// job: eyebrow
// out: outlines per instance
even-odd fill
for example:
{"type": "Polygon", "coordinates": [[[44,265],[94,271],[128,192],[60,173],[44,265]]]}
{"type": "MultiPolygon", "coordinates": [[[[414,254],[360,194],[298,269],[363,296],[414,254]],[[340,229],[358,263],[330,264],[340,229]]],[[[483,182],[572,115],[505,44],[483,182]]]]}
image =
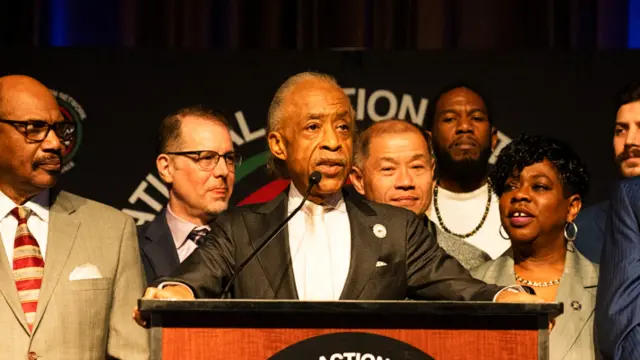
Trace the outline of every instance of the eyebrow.
{"type": "Polygon", "coordinates": [[[381,157],[380,159],[379,157],[379,162],[387,161],[396,164],[399,162],[394,158],[390,157],[381,157]]]}
{"type": "MultiPolygon", "coordinates": [[[[447,109],[440,110],[436,115],[440,116],[447,113],[459,114],[461,112],[454,108],[445,108],[447,109]]],[[[480,112],[486,115],[487,111],[481,108],[473,108],[466,112],[467,114],[471,114],[476,112],[480,112]]]]}
{"type": "Polygon", "coordinates": [[[554,180],[545,174],[538,174],[533,176],[531,176],[535,179],[545,178],[551,180],[549,181],[553,181],[554,180]]]}
{"type": "Polygon", "coordinates": [[[420,153],[418,154],[416,154],[411,157],[410,161],[412,161],[420,159],[427,159],[427,155],[420,153]]]}

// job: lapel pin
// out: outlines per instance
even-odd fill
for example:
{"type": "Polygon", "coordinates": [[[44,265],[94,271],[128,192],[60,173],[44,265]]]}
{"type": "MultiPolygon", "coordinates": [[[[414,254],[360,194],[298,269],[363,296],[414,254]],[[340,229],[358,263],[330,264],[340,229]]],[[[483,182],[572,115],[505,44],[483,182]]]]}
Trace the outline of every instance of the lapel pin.
{"type": "Polygon", "coordinates": [[[380,224],[375,224],[373,227],[373,232],[375,236],[382,239],[382,238],[386,237],[387,232],[386,227],[380,224]]]}
{"type": "Polygon", "coordinates": [[[582,309],[582,305],[577,301],[572,301],[571,304],[571,306],[574,310],[579,311],[582,309]]]}

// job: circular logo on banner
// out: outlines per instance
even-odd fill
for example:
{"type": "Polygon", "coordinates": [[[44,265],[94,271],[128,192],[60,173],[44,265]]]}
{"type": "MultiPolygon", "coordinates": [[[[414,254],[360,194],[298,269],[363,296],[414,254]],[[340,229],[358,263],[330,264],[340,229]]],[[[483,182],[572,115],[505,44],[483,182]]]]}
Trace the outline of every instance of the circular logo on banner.
{"type": "Polygon", "coordinates": [[[82,141],[83,133],[83,124],[86,118],[86,114],[83,108],[69,95],[56,90],[50,89],[51,92],[57,101],[61,112],[66,121],[73,121],[76,125],[76,130],[74,139],[67,145],[63,154],[63,172],[67,171],[73,167],[72,159],[77,153],[82,141]]]}
{"type": "Polygon", "coordinates": [[[399,359],[410,360],[432,360],[435,359],[420,350],[408,344],[395,339],[375,334],[356,332],[345,332],[318,336],[304,340],[288,347],[271,357],[270,360],[344,360],[395,360],[399,359]]]}

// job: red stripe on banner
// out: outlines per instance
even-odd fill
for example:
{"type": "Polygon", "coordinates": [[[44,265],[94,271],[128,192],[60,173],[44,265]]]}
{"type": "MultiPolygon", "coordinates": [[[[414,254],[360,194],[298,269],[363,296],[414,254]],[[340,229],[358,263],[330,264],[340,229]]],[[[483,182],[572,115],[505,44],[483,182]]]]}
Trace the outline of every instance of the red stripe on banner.
{"type": "Polygon", "coordinates": [[[267,202],[274,199],[277,195],[287,188],[290,182],[289,180],[284,180],[280,179],[271,182],[265,185],[253,193],[248,196],[237,204],[239,206],[250,204],[267,202]]]}
{"type": "Polygon", "coordinates": [[[15,270],[32,267],[39,267],[43,268],[44,266],[44,262],[42,258],[30,256],[31,257],[27,257],[13,260],[13,270],[15,270]]]}
{"type": "Polygon", "coordinates": [[[36,312],[37,308],[37,301],[32,301],[30,302],[23,302],[22,304],[22,308],[25,313],[34,312],[36,312]]]}
{"type": "Polygon", "coordinates": [[[39,246],[37,242],[33,236],[29,234],[24,234],[26,235],[19,236],[15,238],[14,243],[14,248],[17,248],[23,246],[39,246]]]}
{"type": "Polygon", "coordinates": [[[26,280],[16,281],[16,287],[18,291],[28,290],[32,290],[41,289],[42,279],[28,279],[30,280],[26,280]]]}

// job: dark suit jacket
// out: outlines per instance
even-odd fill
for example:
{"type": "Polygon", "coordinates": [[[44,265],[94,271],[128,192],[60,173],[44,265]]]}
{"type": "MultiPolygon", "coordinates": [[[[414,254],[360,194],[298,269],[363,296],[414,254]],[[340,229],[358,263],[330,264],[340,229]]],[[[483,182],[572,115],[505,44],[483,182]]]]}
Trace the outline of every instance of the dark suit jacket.
{"type": "Polygon", "coordinates": [[[596,307],[596,325],[599,347],[606,359],[640,359],[640,227],[639,223],[640,215],[640,178],[629,178],[621,181],[615,189],[612,197],[609,215],[606,225],[606,234],[600,267],[600,277],[596,307]]]}
{"type": "Polygon", "coordinates": [[[169,276],[178,267],[180,263],[175,244],[170,231],[166,218],[166,208],[151,222],[137,227],[139,248],[148,284],[160,276],[169,276]]]}
{"type": "MultiPolygon", "coordinates": [[[[475,279],[454,259],[438,246],[434,236],[412,212],[401,208],[375,203],[344,195],[351,228],[352,253],[349,273],[340,300],[401,300],[406,298],[491,301],[500,288],[475,279]],[[377,238],[372,230],[375,224],[382,224],[386,229],[386,237],[377,238]],[[388,266],[376,267],[378,261],[385,262],[388,266]]],[[[190,286],[198,298],[214,298],[219,296],[232,275],[236,266],[252,252],[270,231],[283,221],[287,213],[287,195],[286,191],[270,202],[231,209],[221,214],[204,243],[187,259],[181,264],[172,278],[164,278],[157,281],[179,281],[190,286]]],[[[274,299],[298,299],[289,251],[288,232],[286,226],[277,236],[244,270],[238,277],[233,287],[233,298],[274,299]]]]}
{"type": "Polygon", "coordinates": [[[605,237],[605,226],[611,202],[607,200],[588,207],[580,211],[575,223],[578,227],[578,232],[575,244],[579,251],[588,259],[592,262],[598,264],[600,263],[601,252],[605,237]]]}

